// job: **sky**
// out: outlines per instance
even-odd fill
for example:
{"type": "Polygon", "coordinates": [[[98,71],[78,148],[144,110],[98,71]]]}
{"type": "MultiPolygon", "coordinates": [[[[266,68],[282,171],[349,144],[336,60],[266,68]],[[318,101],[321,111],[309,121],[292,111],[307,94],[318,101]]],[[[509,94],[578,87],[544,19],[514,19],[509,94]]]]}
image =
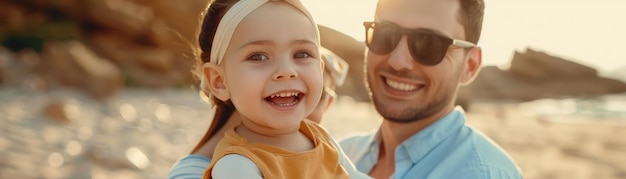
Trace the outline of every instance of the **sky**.
{"type": "MultiPolygon", "coordinates": [[[[626,1],[622,0],[485,0],[486,6],[481,39],[479,43],[483,50],[483,65],[496,65],[503,68],[507,68],[514,51],[524,52],[527,47],[556,56],[572,60],[595,68],[604,73],[626,68],[626,1]]],[[[319,24],[330,27],[346,34],[360,41],[364,39],[363,21],[373,21],[376,0],[302,0],[319,24]]]]}

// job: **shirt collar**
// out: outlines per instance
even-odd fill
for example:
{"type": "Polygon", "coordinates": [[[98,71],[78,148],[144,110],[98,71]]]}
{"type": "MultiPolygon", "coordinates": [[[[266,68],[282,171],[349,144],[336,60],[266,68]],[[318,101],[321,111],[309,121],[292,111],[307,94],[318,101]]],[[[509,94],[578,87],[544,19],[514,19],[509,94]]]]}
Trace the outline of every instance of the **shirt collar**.
{"type": "Polygon", "coordinates": [[[380,133],[380,126],[379,128],[376,132],[375,135],[369,135],[368,143],[370,144],[369,149],[370,152],[375,152],[377,157],[378,155],[379,146],[381,138],[380,133]]]}
{"type": "MultiPolygon", "coordinates": [[[[396,155],[400,155],[398,149],[403,148],[406,153],[408,153],[409,158],[413,163],[417,162],[438,144],[448,136],[462,127],[465,123],[465,117],[463,109],[460,107],[455,107],[452,111],[442,118],[423,129],[400,144],[396,150],[396,155]]],[[[380,136],[380,127],[375,134],[370,136],[368,140],[370,152],[378,153],[381,137],[380,136]]]]}
{"type": "MultiPolygon", "coordinates": [[[[403,142],[399,147],[404,148],[407,152],[411,161],[415,163],[425,156],[427,153],[451,134],[459,130],[465,123],[465,117],[463,109],[459,107],[456,107],[444,117],[433,123],[412,136],[403,142]]],[[[396,149],[396,153],[399,151],[396,149]]]]}

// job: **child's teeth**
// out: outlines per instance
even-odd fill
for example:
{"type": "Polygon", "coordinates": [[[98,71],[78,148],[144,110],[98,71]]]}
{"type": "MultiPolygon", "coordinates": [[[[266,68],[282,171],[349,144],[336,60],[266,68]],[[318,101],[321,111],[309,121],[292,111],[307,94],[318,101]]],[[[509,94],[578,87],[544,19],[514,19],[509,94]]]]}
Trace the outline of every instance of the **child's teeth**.
{"type": "Polygon", "coordinates": [[[297,92],[287,92],[289,93],[284,93],[274,94],[270,96],[270,98],[279,97],[291,97],[293,96],[298,97],[299,95],[299,93],[297,92]]]}

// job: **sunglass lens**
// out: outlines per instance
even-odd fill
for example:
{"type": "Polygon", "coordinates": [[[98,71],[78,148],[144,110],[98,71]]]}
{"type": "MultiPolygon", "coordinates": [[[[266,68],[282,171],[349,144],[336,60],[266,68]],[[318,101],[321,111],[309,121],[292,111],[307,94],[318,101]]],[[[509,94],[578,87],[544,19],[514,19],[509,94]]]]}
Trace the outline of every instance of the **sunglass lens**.
{"type": "Polygon", "coordinates": [[[400,39],[401,35],[400,33],[396,32],[396,30],[391,27],[387,27],[381,24],[377,24],[373,27],[367,28],[367,44],[369,49],[373,52],[380,55],[387,54],[391,52],[396,46],[400,39]]]}
{"type": "Polygon", "coordinates": [[[452,44],[452,39],[447,38],[427,31],[415,30],[409,30],[403,29],[392,24],[384,23],[378,23],[366,22],[364,24],[366,28],[366,44],[371,52],[381,55],[385,55],[390,53],[395,49],[403,35],[404,31],[408,31],[407,38],[409,49],[412,56],[417,62],[423,65],[432,66],[439,64],[443,59],[447,51],[448,46],[452,44]]]}
{"type": "Polygon", "coordinates": [[[414,59],[421,64],[431,66],[436,65],[442,61],[445,54],[447,50],[447,46],[445,40],[433,34],[427,33],[415,33],[411,35],[409,44],[411,53],[414,59]]]}

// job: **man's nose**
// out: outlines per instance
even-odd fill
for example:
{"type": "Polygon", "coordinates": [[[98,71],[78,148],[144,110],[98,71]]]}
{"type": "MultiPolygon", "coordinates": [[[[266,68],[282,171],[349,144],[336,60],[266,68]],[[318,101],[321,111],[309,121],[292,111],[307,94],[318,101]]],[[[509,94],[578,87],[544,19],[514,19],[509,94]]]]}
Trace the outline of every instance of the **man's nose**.
{"type": "Polygon", "coordinates": [[[392,52],[390,52],[388,60],[388,64],[393,68],[398,71],[405,70],[411,70],[415,67],[414,66],[413,62],[414,60],[408,48],[406,36],[402,37],[400,41],[392,52]]]}

